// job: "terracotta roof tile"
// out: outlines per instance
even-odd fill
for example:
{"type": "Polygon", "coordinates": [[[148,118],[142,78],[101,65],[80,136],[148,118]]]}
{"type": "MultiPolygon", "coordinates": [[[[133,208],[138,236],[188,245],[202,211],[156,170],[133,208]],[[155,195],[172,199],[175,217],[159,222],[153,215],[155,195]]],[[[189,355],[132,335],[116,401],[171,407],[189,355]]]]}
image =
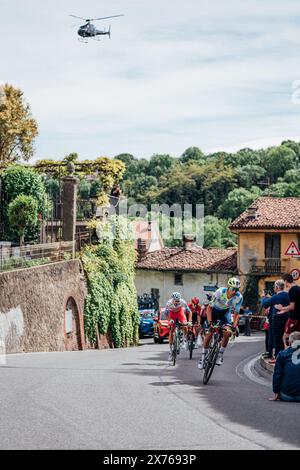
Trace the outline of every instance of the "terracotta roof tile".
{"type": "Polygon", "coordinates": [[[179,271],[202,272],[224,272],[235,273],[237,270],[237,251],[234,249],[220,249],[214,248],[206,249],[198,247],[193,247],[192,249],[176,248],[165,248],[148,254],[139,261],[137,262],[136,267],[139,269],[166,271],[179,271]]]}
{"type": "Polygon", "coordinates": [[[238,218],[234,220],[230,226],[231,230],[240,229],[256,229],[260,228],[271,229],[300,229],[300,198],[286,198],[264,197],[260,197],[245,210],[238,218]]]}

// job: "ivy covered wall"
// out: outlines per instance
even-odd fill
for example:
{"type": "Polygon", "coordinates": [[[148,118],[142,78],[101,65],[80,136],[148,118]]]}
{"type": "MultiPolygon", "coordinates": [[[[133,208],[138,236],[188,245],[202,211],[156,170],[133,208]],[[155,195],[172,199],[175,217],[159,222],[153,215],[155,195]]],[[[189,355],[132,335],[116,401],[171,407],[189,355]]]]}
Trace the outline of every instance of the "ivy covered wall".
{"type": "Polygon", "coordinates": [[[118,239],[113,242],[109,240],[103,240],[96,244],[87,246],[81,251],[81,258],[87,278],[88,295],[86,299],[84,316],[85,320],[85,331],[90,343],[95,344],[97,337],[97,326],[100,334],[110,333],[115,347],[127,347],[138,343],[139,319],[136,291],[134,283],[136,254],[132,242],[118,239]]]}

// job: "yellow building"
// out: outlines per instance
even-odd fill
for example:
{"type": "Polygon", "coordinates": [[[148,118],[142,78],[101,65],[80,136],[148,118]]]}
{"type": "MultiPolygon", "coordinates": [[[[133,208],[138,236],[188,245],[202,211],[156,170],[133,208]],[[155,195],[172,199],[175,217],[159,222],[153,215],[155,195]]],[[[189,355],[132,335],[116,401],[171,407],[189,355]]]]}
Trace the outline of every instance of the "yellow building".
{"type": "Polygon", "coordinates": [[[238,268],[239,274],[243,283],[245,282],[246,276],[251,274],[257,276],[259,280],[259,287],[260,293],[265,289],[271,290],[274,283],[283,273],[292,273],[298,284],[300,283],[300,198],[284,198],[260,197],[235,220],[232,223],[230,227],[232,231],[238,235],[238,268]]]}

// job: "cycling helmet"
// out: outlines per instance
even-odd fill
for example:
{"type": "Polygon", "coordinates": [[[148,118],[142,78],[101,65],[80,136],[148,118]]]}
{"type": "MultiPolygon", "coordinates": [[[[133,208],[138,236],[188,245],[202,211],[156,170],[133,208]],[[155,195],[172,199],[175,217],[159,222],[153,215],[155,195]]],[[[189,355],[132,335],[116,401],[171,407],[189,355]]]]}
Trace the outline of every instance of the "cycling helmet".
{"type": "Polygon", "coordinates": [[[198,297],[194,297],[190,300],[192,300],[192,303],[196,305],[199,304],[200,300],[198,297]]]}
{"type": "Polygon", "coordinates": [[[228,287],[236,288],[239,289],[241,284],[239,279],[238,279],[234,277],[228,280],[228,287]]]}
{"type": "Polygon", "coordinates": [[[181,294],[178,292],[173,292],[171,297],[172,297],[173,300],[180,301],[181,299],[181,294]]]}

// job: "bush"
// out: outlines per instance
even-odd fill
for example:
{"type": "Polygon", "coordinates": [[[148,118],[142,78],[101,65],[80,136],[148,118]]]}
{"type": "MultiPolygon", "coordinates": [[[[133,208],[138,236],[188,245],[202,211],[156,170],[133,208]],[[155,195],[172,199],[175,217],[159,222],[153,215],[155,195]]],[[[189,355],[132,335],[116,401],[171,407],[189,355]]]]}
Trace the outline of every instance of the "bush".
{"type": "Polygon", "coordinates": [[[20,238],[20,247],[24,242],[24,238],[25,230],[33,227],[37,224],[38,216],[38,212],[37,201],[34,197],[21,194],[11,201],[8,207],[8,217],[9,223],[11,228],[17,232],[20,238]]]}
{"type": "MultiPolygon", "coordinates": [[[[40,215],[45,216],[49,206],[49,202],[47,197],[44,183],[42,177],[39,175],[31,168],[19,165],[14,165],[7,168],[1,175],[2,183],[1,221],[3,225],[3,231],[1,234],[1,238],[15,242],[19,242],[19,235],[18,230],[9,226],[8,211],[9,204],[19,195],[31,196],[36,199],[38,212],[40,215]]],[[[39,240],[40,223],[37,219],[35,223],[25,229],[24,239],[28,242],[35,242],[39,240]]]]}

